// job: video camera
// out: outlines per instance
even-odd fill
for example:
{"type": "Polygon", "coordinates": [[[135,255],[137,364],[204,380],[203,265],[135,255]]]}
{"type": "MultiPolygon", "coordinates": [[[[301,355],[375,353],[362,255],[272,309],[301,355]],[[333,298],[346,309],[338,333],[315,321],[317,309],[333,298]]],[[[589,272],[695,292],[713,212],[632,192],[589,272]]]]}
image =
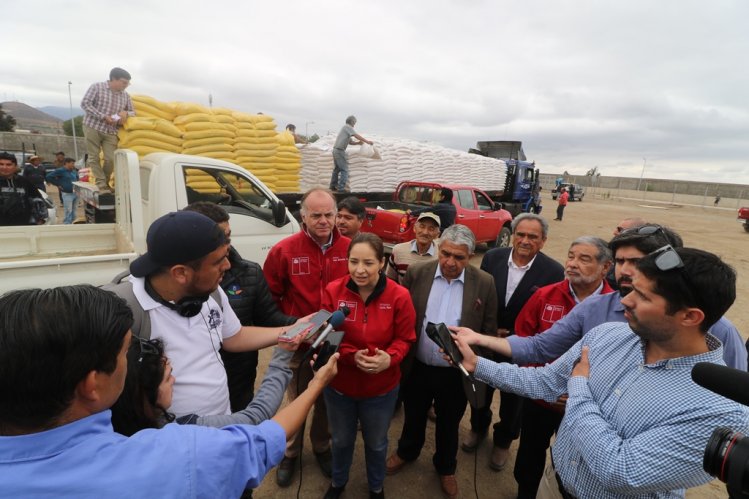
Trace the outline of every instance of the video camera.
{"type": "MultiPolygon", "coordinates": [[[[703,467],[706,472],[724,482],[731,498],[749,498],[749,439],[741,433],[725,427],[718,427],[713,432],[705,449],[703,460],[703,467]]],[[[692,378],[694,382],[707,389],[743,405],[749,405],[749,373],[728,367],[710,363],[697,363],[692,370],[692,378]]]]}

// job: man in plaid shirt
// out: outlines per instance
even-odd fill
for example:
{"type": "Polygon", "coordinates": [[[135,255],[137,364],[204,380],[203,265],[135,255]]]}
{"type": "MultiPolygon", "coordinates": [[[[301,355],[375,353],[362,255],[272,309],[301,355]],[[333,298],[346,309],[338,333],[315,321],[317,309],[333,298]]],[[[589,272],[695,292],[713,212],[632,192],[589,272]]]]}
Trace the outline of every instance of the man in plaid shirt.
{"type": "Polygon", "coordinates": [[[120,68],[113,68],[110,72],[109,81],[92,84],[87,91],[80,105],[85,112],[83,127],[88,157],[87,166],[95,177],[95,181],[100,193],[110,193],[109,180],[113,171],[113,156],[118,142],[117,131],[127,118],[136,115],[130,97],[125,90],[130,84],[131,77],[128,72],[120,68]],[[102,169],[99,159],[100,151],[104,153],[104,164],[102,169]]]}

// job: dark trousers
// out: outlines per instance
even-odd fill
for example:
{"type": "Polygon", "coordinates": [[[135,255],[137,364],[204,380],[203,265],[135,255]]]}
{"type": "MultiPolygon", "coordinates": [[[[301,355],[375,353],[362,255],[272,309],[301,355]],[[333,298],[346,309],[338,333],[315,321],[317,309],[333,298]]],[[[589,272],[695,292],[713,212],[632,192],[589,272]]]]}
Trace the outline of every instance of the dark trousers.
{"type": "Polygon", "coordinates": [[[558,205],[557,208],[557,217],[556,217],[558,220],[562,220],[563,216],[564,208],[565,210],[566,205],[558,205]]]}
{"type": "MultiPolygon", "coordinates": [[[[502,448],[509,448],[513,440],[518,438],[520,434],[521,422],[521,414],[523,398],[508,392],[500,392],[499,422],[493,425],[493,445],[502,448]]],[[[480,435],[487,433],[490,424],[492,420],[493,414],[490,407],[495,389],[489,386],[487,386],[484,406],[480,409],[472,408],[471,415],[471,430],[480,435]]]]}
{"type": "Polygon", "coordinates": [[[227,376],[231,409],[233,413],[244,409],[251,402],[254,396],[254,386],[256,378],[258,361],[258,351],[242,352],[227,352],[221,348],[220,352],[227,376]]]}
{"type": "Polygon", "coordinates": [[[436,418],[435,439],[436,449],[432,461],[438,475],[451,475],[456,474],[459,426],[467,404],[460,371],[452,367],[437,367],[426,365],[415,358],[411,371],[402,388],[404,395],[404,425],[398,444],[397,455],[408,462],[418,458],[424,444],[428,410],[434,400],[436,418]]]}
{"type": "Polygon", "coordinates": [[[518,486],[518,499],[535,499],[537,494],[540,482],[545,468],[546,452],[550,444],[551,437],[556,433],[563,418],[564,414],[541,405],[525,398],[522,411],[522,425],[520,440],[514,468],[514,476],[518,486]]]}

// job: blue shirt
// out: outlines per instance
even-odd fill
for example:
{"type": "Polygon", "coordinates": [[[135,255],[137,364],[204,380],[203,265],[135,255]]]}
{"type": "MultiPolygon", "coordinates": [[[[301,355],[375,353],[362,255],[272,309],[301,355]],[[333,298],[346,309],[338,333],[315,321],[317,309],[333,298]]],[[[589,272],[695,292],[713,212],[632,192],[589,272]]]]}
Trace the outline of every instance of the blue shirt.
{"type": "MultiPolygon", "coordinates": [[[[571,310],[567,315],[541,334],[530,337],[511,336],[507,338],[512,350],[512,361],[517,364],[543,364],[559,357],[578,341],[589,331],[597,326],[607,322],[626,322],[620,293],[610,293],[605,295],[591,296],[571,310]]],[[[738,331],[728,319],[723,317],[710,328],[710,333],[723,343],[723,358],[727,366],[741,370],[747,371],[747,359],[746,348],[738,331]]]]}
{"type": "Polygon", "coordinates": [[[659,498],[684,497],[684,488],[695,487],[713,479],[702,468],[703,452],[715,427],[724,426],[745,433],[749,428],[749,409],[700,387],[691,380],[691,369],[698,362],[723,363],[720,343],[711,335],[707,335],[708,353],[665,360],[645,365],[643,341],[624,323],[608,323],[594,329],[555,362],[542,368],[524,368],[505,363],[499,364],[480,358],[475,371],[476,378],[500,389],[514,392],[531,398],[552,401],[565,392],[569,394],[565,413],[552,452],[555,467],[567,491],[577,497],[602,499],[622,497],[659,498]],[[573,366],[580,358],[582,345],[589,345],[590,379],[580,376],[570,377],[573,366]]]}
{"type": "Polygon", "coordinates": [[[426,333],[427,322],[438,323],[444,323],[449,326],[459,326],[462,313],[463,292],[465,281],[465,270],[456,278],[449,281],[443,277],[438,264],[428,299],[421,332],[418,338],[416,346],[416,358],[424,364],[440,367],[450,367],[449,363],[445,360],[436,343],[431,340],[426,333]]]}
{"type": "Polygon", "coordinates": [[[73,185],[72,183],[78,180],[78,174],[76,170],[69,170],[64,167],[59,167],[46,175],[47,181],[59,187],[65,193],[73,193],[73,185]]]}
{"type": "Polygon", "coordinates": [[[246,486],[256,487],[268,471],[281,461],[285,448],[285,433],[278,423],[267,421],[257,426],[240,425],[230,426],[221,429],[170,424],[159,430],[144,430],[128,438],[114,432],[111,423],[111,413],[107,410],[63,426],[39,433],[17,436],[0,436],[0,496],[22,498],[58,497],[95,498],[171,497],[180,498],[208,498],[239,497],[246,486]]]}

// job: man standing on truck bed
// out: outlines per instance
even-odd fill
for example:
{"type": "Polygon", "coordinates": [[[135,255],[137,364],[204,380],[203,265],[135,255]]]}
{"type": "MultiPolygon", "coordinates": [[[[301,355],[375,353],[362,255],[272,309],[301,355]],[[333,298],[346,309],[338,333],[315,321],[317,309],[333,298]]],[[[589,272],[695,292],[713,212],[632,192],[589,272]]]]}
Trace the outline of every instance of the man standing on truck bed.
{"type": "Polygon", "coordinates": [[[355,116],[352,115],[346,118],[346,123],[339,132],[332,152],[334,163],[334,168],[330,183],[330,190],[339,192],[344,191],[349,174],[349,168],[346,148],[350,145],[360,145],[364,143],[372,145],[373,143],[355,132],[354,127],[357,121],[355,116]],[[351,137],[355,137],[358,141],[351,140],[351,137]]]}
{"type": "MultiPolygon", "coordinates": [[[[348,274],[348,260],[347,256],[350,239],[341,235],[335,225],[337,211],[335,198],[328,189],[314,188],[304,194],[301,200],[302,231],[288,237],[274,245],[267,256],[263,269],[270,289],[284,314],[300,317],[320,311],[323,291],[328,283],[348,274]]],[[[331,464],[330,435],[324,398],[319,398],[316,402],[310,430],[312,449],[324,475],[331,478],[331,464]]],[[[279,465],[276,478],[279,486],[285,487],[291,484],[300,455],[304,433],[303,429],[288,442],[284,458],[279,465]]],[[[302,362],[304,351],[300,348],[289,363],[294,375],[287,388],[288,399],[293,401],[313,377],[313,372],[308,362],[302,362]]]]}
{"type": "Polygon", "coordinates": [[[88,158],[86,164],[95,178],[95,182],[101,193],[111,193],[109,181],[113,171],[114,152],[118,143],[117,131],[127,118],[136,115],[129,94],[124,90],[130,85],[131,75],[123,69],[117,67],[110,70],[109,81],[96,83],[90,86],[83,98],[81,106],[85,113],[83,128],[88,158]],[[100,151],[103,151],[104,160],[103,169],[99,160],[100,151]]]}

